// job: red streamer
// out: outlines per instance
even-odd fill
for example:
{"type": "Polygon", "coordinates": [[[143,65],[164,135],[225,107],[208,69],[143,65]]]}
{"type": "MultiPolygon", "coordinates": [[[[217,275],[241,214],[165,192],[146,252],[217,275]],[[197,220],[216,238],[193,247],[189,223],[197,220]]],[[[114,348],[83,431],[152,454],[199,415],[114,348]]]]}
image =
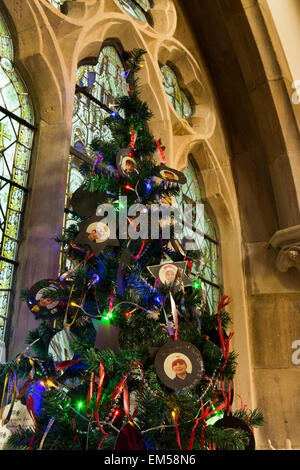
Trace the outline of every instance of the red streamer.
{"type": "MultiPolygon", "coordinates": [[[[214,414],[225,407],[224,403],[220,405],[216,408],[210,411],[213,404],[219,399],[215,399],[212,404],[205,409],[204,408],[202,398],[201,401],[201,416],[196,419],[191,434],[187,448],[187,450],[192,450],[194,441],[195,433],[196,430],[200,421],[203,420],[203,426],[201,430],[201,449],[204,450],[204,431],[207,424],[206,419],[210,416],[214,414]]],[[[177,442],[181,451],[182,449],[181,442],[178,427],[178,415],[175,419],[175,426],[177,442]]]]}
{"type": "Polygon", "coordinates": [[[160,142],[158,140],[154,139],[157,146],[161,155],[163,164],[165,165],[166,163],[166,158],[162,149],[160,142]]]}
{"type": "Polygon", "coordinates": [[[114,297],[114,292],[113,285],[111,285],[111,291],[110,300],[109,309],[108,313],[110,313],[112,309],[114,297]]]}
{"type": "Polygon", "coordinates": [[[134,148],[135,139],[133,138],[135,137],[134,132],[134,123],[131,123],[131,150],[135,149],[134,148]]]}
{"type": "Polygon", "coordinates": [[[71,366],[77,363],[82,360],[81,357],[80,359],[74,360],[60,361],[62,362],[57,363],[56,368],[57,370],[61,370],[71,366]]]}
{"type": "Polygon", "coordinates": [[[29,413],[34,423],[35,431],[36,433],[37,431],[37,423],[34,411],[34,400],[32,396],[32,395],[26,397],[26,406],[29,413]]]}

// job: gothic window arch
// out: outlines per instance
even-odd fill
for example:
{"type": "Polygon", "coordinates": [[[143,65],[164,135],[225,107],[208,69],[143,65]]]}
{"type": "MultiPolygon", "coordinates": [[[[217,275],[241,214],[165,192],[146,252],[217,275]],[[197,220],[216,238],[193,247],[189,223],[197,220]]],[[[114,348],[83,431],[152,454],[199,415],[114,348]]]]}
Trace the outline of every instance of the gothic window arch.
{"type": "MultiPolygon", "coordinates": [[[[112,137],[108,128],[104,123],[105,118],[115,111],[113,106],[117,101],[118,97],[126,95],[128,86],[126,80],[126,76],[123,63],[117,46],[112,43],[103,44],[98,58],[87,58],[79,64],[76,76],[76,87],[75,91],[70,152],[66,196],[66,208],[69,209],[71,196],[82,183],[84,179],[80,171],[80,167],[83,162],[93,163],[95,157],[89,146],[92,140],[97,137],[109,142],[112,137]]],[[[71,213],[65,213],[64,227],[66,228],[75,223],[71,213]]],[[[63,252],[62,254],[60,264],[61,269],[67,266],[68,262],[63,252]]]]}
{"type": "Polygon", "coordinates": [[[151,5],[150,0],[118,0],[120,4],[126,12],[130,14],[132,17],[136,19],[144,22],[148,22],[151,26],[153,22],[150,13],[151,5]]]}
{"type": "Polygon", "coordinates": [[[0,340],[4,338],[15,274],[17,264],[17,257],[21,222],[24,205],[34,130],[34,115],[32,103],[23,80],[14,66],[14,49],[11,35],[2,14],[0,14],[0,340]]]}
{"type": "Polygon", "coordinates": [[[161,70],[163,78],[163,86],[169,100],[175,109],[177,113],[181,118],[188,119],[192,114],[192,106],[190,101],[185,92],[180,88],[176,74],[174,70],[168,64],[161,66],[161,70]]]}
{"type": "MultiPolygon", "coordinates": [[[[203,292],[205,296],[208,309],[211,313],[216,311],[220,299],[221,289],[221,273],[219,251],[219,243],[216,225],[213,215],[208,205],[205,201],[199,172],[192,156],[190,154],[186,169],[184,173],[187,179],[186,184],[183,185],[181,193],[176,199],[178,205],[183,211],[183,204],[191,204],[195,206],[198,203],[203,204],[202,219],[200,225],[200,233],[194,236],[199,238],[199,246],[201,246],[199,260],[192,262],[192,276],[197,277],[202,284],[203,292]]],[[[195,230],[195,225],[192,230],[195,230]]]]}

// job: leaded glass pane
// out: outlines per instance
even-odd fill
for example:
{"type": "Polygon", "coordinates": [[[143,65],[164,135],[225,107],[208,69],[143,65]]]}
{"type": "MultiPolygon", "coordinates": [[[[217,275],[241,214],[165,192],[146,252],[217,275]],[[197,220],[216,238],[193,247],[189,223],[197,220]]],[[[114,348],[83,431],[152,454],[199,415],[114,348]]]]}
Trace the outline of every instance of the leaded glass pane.
{"type": "Polygon", "coordinates": [[[25,190],[27,181],[33,134],[32,126],[34,119],[32,105],[24,84],[13,64],[13,47],[10,35],[3,18],[0,13],[0,106],[5,109],[0,112],[0,253],[1,257],[0,266],[0,339],[3,339],[5,330],[5,319],[8,313],[10,293],[12,286],[15,263],[17,256],[18,242],[22,210],[23,210],[25,190]],[[19,117],[27,123],[21,124],[18,119],[19,117]],[[9,111],[13,115],[8,115],[5,110],[9,111]]]}
{"type": "Polygon", "coordinates": [[[119,2],[124,9],[126,11],[134,18],[141,21],[146,22],[147,20],[145,13],[149,11],[150,9],[150,5],[149,0],[119,0],[119,2]]]}
{"type": "Polygon", "coordinates": [[[90,154],[89,145],[93,138],[98,137],[106,141],[111,141],[111,134],[107,126],[104,126],[103,121],[109,114],[108,109],[117,102],[118,97],[123,96],[127,94],[127,83],[124,74],[124,68],[120,58],[116,50],[113,46],[106,46],[101,51],[98,61],[96,65],[84,65],[79,67],[76,76],[76,83],[79,87],[83,87],[88,90],[88,95],[79,92],[75,97],[74,102],[73,125],[72,130],[71,145],[82,153],[90,154]],[[89,99],[90,94],[96,101],[89,99]],[[99,103],[105,106],[100,107],[99,103]]]}
{"type": "Polygon", "coordinates": [[[48,0],[49,2],[50,3],[58,9],[60,10],[62,5],[63,5],[63,1],[61,0],[48,0]]]}
{"type": "Polygon", "coordinates": [[[164,65],[161,70],[163,77],[163,85],[169,100],[172,104],[176,111],[179,116],[186,119],[192,115],[192,108],[190,103],[187,97],[184,92],[180,89],[176,75],[172,69],[168,65],[164,65]]]}
{"type": "MultiPolygon", "coordinates": [[[[218,243],[214,226],[209,217],[207,209],[204,205],[203,217],[200,217],[200,222],[199,227],[192,226],[195,231],[194,240],[200,248],[201,254],[199,261],[192,264],[192,276],[199,276],[203,284],[205,290],[207,303],[210,311],[215,312],[218,305],[220,293],[218,274],[218,243]]],[[[185,185],[182,186],[182,193],[175,199],[183,215],[183,204],[191,204],[196,206],[196,203],[202,203],[200,188],[195,170],[189,158],[187,167],[184,173],[187,180],[185,185]]]]}

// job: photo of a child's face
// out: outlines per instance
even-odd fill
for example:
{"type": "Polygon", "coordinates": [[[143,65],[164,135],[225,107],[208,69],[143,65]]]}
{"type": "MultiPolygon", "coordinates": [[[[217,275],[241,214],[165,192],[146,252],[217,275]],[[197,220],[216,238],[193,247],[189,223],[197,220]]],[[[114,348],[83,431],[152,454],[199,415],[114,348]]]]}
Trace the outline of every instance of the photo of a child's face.
{"type": "Polygon", "coordinates": [[[97,243],[102,243],[108,239],[110,234],[110,232],[108,226],[100,222],[95,222],[97,223],[93,223],[87,228],[88,238],[89,240],[94,241],[97,243]]]}
{"type": "Polygon", "coordinates": [[[38,301],[38,305],[42,307],[46,307],[53,302],[53,299],[49,298],[45,297],[47,298],[42,298],[38,301]]]}
{"type": "Polygon", "coordinates": [[[177,267],[171,264],[166,265],[162,266],[159,272],[159,278],[162,283],[167,284],[173,284],[176,278],[177,272],[177,267]]]}
{"type": "Polygon", "coordinates": [[[167,357],[164,364],[164,370],[166,374],[170,379],[175,381],[181,383],[190,377],[192,370],[192,365],[190,359],[185,355],[181,353],[173,353],[167,357]]]}

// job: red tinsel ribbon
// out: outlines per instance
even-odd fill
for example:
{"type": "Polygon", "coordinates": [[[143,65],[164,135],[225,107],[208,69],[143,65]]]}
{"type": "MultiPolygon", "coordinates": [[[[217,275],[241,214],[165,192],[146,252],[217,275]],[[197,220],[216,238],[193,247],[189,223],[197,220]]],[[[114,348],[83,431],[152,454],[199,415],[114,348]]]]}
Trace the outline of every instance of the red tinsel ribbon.
{"type": "Polygon", "coordinates": [[[73,445],[77,442],[79,442],[79,439],[77,433],[76,421],[74,417],[71,421],[71,424],[74,432],[73,445]]]}
{"type": "Polygon", "coordinates": [[[110,300],[109,309],[108,313],[110,313],[112,309],[114,298],[114,292],[113,285],[111,285],[111,291],[110,300]]]}
{"type": "Polygon", "coordinates": [[[97,414],[99,408],[102,396],[104,380],[105,376],[105,370],[104,365],[102,361],[100,361],[99,376],[98,389],[97,393],[96,410],[97,414]]]}
{"type": "Polygon", "coordinates": [[[227,398],[225,393],[223,381],[223,371],[227,363],[229,356],[229,350],[230,340],[232,339],[233,333],[231,333],[226,340],[222,328],[220,315],[221,309],[228,305],[230,303],[230,299],[228,296],[224,295],[218,307],[217,317],[219,334],[220,339],[222,348],[223,356],[224,354],[225,361],[221,369],[220,377],[222,393],[223,395],[224,401],[226,405],[226,409],[227,415],[229,415],[230,409],[231,387],[231,381],[229,381],[228,392],[227,398]]]}
{"type": "Polygon", "coordinates": [[[130,412],[129,395],[126,381],[123,388],[123,400],[124,410],[127,417],[129,417],[130,412]]]}
{"type": "Polygon", "coordinates": [[[81,357],[80,359],[72,360],[62,361],[57,363],[56,368],[57,370],[61,370],[71,366],[77,363],[82,360],[81,357]]]}
{"type": "Polygon", "coordinates": [[[103,388],[105,375],[105,370],[104,365],[102,361],[100,361],[99,374],[98,388],[97,395],[96,407],[95,416],[97,424],[100,430],[104,435],[99,445],[97,450],[101,450],[100,449],[103,443],[106,438],[110,437],[110,435],[104,431],[103,427],[101,425],[99,417],[99,413],[98,413],[102,397],[103,388]]]}
{"type": "Polygon", "coordinates": [[[88,411],[89,404],[91,400],[93,394],[95,381],[95,375],[93,371],[91,374],[89,387],[87,395],[86,404],[86,413],[89,418],[90,416],[91,418],[92,414],[89,414],[88,411]]]}
{"type": "Polygon", "coordinates": [[[32,450],[34,441],[35,439],[35,435],[33,435],[30,440],[30,442],[29,440],[28,450],[32,450]]]}
{"type": "MultiPolygon", "coordinates": [[[[131,372],[134,367],[135,366],[140,366],[143,370],[143,366],[140,362],[134,361],[131,366],[130,370],[125,374],[120,382],[115,388],[111,395],[111,398],[113,402],[119,395],[123,390],[124,394],[124,387],[126,387],[126,381],[128,376],[131,372]]],[[[134,419],[137,414],[141,401],[141,397],[143,392],[144,384],[144,374],[142,369],[141,374],[142,376],[141,385],[138,404],[132,415],[129,419],[131,421],[134,419]]],[[[126,395],[126,390],[125,393],[126,395]]],[[[129,408],[129,403],[128,406],[129,408]]]]}
{"type": "Polygon", "coordinates": [[[160,142],[158,140],[154,139],[157,146],[161,155],[163,164],[165,165],[166,163],[166,158],[162,149],[160,142]]]}
{"type": "Polygon", "coordinates": [[[135,139],[134,130],[134,123],[131,123],[131,150],[135,149],[134,148],[135,139]]]}
{"type": "Polygon", "coordinates": [[[99,153],[98,156],[98,157],[93,166],[92,173],[92,178],[94,178],[94,176],[95,170],[97,166],[101,161],[103,158],[103,153],[99,153]]]}
{"type": "MultiPolygon", "coordinates": [[[[210,416],[214,414],[224,408],[225,408],[225,404],[224,403],[220,405],[216,408],[211,411],[210,410],[213,405],[219,399],[215,399],[205,410],[204,408],[203,401],[201,398],[201,416],[197,419],[202,419],[204,424],[201,431],[201,449],[204,450],[204,431],[207,425],[206,419],[210,416]]],[[[190,444],[192,445],[194,439],[190,439],[190,444]]],[[[191,447],[189,450],[193,449],[191,447]]]]}
{"type": "Polygon", "coordinates": [[[145,244],[145,240],[144,239],[141,247],[137,255],[130,255],[134,258],[133,259],[137,260],[140,256],[144,248],[145,244]]]}
{"type": "Polygon", "coordinates": [[[26,405],[28,412],[34,423],[35,431],[36,433],[37,431],[37,423],[34,410],[34,400],[32,395],[26,397],[26,405]]]}

